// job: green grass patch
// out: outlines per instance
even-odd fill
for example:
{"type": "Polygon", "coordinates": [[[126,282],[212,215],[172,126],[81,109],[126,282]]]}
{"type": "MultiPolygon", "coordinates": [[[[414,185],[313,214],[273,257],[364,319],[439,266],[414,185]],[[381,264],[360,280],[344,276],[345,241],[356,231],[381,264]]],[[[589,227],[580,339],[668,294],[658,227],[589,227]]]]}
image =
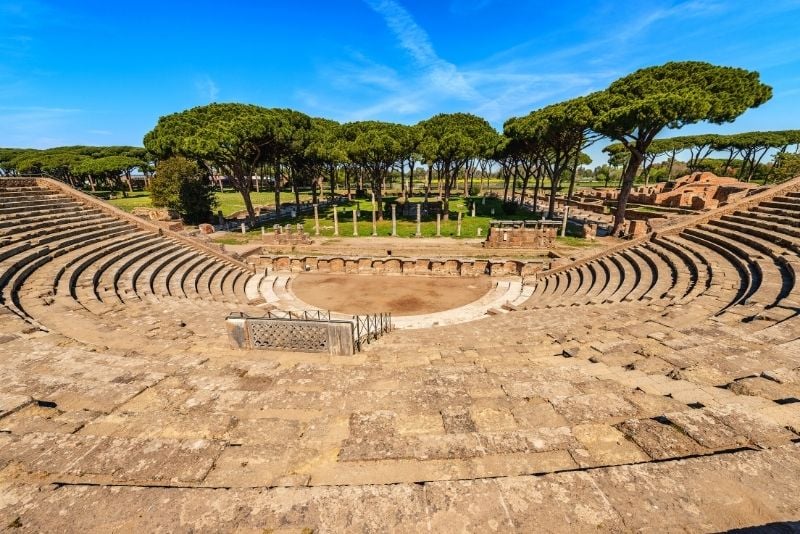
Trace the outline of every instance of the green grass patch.
{"type": "Polygon", "coordinates": [[[137,191],[132,193],[128,193],[127,199],[121,196],[108,200],[109,203],[125,211],[129,212],[138,207],[152,207],[150,199],[150,193],[145,191],[137,191]]]}
{"type": "MultiPolygon", "coordinates": [[[[214,212],[221,210],[224,216],[229,216],[234,213],[245,210],[244,202],[240,193],[233,191],[226,191],[224,192],[216,192],[215,194],[218,204],[214,212]]],[[[112,205],[129,212],[138,207],[152,207],[149,191],[141,191],[139,192],[129,193],[128,198],[114,198],[108,201],[112,205]]],[[[274,192],[251,192],[251,198],[254,206],[274,206],[274,192]]],[[[281,198],[283,202],[294,202],[294,195],[290,193],[282,193],[281,198]]],[[[300,194],[301,202],[307,201],[311,199],[311,195],[307,193],[300,194]]]]}
{"type": "Polygon", "coordinates": [[[592,247],[600,244],[595,241],[590,241],[585,239],[581,237],[573,236],[569,236],[562,237],[557,237],[557,242],[561,244],[566,246],[577,247],[592,247]]]}

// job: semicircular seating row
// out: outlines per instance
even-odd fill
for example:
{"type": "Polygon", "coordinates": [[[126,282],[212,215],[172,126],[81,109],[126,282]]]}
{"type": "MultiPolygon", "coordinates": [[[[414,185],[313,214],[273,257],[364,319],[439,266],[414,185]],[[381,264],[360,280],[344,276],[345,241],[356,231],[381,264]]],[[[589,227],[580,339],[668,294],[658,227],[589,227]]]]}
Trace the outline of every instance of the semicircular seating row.
{"type": "Polygon", "coordinates": [[[97,207],[88,206],[65,194],[37,185],[5,185],[0,182],[0,305],[36,328],[44,328],[36,318],[50,305],[57,301],[71,309],[84,308],[90,312],[102,313],[112,307],[136,301],[173,297],[245,304],[249,301],[245,291],[246,284],[256,275],[240,266],[182,242],[144,230],[97,207]]]}
{"type": "Polygon", "coordinates": [[[748,209],[721,216],[706,223],[686,228],[673,234],[655,235],[645,242],[545,276],[538,280],[533,293],[525,306],[529,308],[546,308],[582,305],[599,305],[622,302],[649,301],[667,306],[704,308],[710,316],[749,322],[756,318],[776,322],[786,320],[800,313],[800,192],[787,192],[748,209]]]}

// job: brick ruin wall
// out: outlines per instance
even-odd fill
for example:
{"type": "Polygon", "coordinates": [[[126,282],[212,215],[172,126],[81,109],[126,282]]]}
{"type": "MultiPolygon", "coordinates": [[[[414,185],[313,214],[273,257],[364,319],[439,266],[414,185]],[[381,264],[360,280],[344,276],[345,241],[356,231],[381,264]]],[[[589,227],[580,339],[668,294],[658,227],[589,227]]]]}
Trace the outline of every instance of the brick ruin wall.
{"type": "Polygon", "coordinates": [[[490,248],[521,248],[550,249],[554,248],[556,243],[557,229],[552,226],[540,228],[510,227],[500,227],[492,226],[483,247],[490,248]]]}
{"type": "Polygon", "coordinates": [[[329,256],[296,257],[281,255],[263,255],[250,257],[259,268],[264,268],[269,272],[291,272],[295,273],[306,272],[356,274],[461,276],[530,276],[541,270],[544,264],[542,260],[534,261],[503,259],[430,258],[408,258],[392,257],[380,258],[329,256]]]}

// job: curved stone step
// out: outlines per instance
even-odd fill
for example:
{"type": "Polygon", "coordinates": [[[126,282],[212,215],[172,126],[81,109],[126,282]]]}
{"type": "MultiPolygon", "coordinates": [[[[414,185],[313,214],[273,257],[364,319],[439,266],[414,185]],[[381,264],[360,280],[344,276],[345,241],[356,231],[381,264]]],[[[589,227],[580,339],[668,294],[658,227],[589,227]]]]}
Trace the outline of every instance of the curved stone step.
{"type": "MultiPolygon", "coordinates": [[[[652,243],[661,247],[665,253],[673,255],[682,261],[688,272],[688,279],[685,283],[685,290],[682,295],[676,295],[676,303],[687,303],[703,294],[710,286],[710,266],[704,257],[698,256],[696,251],[684,240],[676,236],[663,237],[658,235],[652,243]]],[[[677,268],[678,263],[674,262],[679,273],[681,269],[677,268]]]]}
{"type": "Polygon", "coordinates": [[[729,308],[741,302],[751,285],[749,268],[736,255],[722,247],[717,243],[707,240],[703,234],[692,228],[682,230],[680,235],[688,241],[692,242],[696,249],[701,248],[702,252],[698,251],[698,255],[702,254],[708,259],[708,263],[711,268],[711,284],[705,294],[718,297],[722,305],[717,314],[723,313],[729,308]]]}

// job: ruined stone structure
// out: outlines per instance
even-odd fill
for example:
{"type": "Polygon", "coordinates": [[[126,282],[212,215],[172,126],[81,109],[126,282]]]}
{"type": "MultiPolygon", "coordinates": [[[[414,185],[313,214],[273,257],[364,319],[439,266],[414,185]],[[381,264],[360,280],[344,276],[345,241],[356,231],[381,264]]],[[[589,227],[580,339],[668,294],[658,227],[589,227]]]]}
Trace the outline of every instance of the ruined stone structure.
{"type": "MultiPolygon", "coordinates": [[[[636,187],[631,192],[629,203],[698,210],[707,209],[713,209],[732,201],[743,198],[759,187],[757,185],[738,181],[734,178],[717,176],[709,172],[697,172],[682,177],[670,182],[659,182],[649,186],[636,187]]],[[[618,190],[603,190],[595,192],[595,197],[607,200],[617,200],[618,190]]]]}
{"type": "Polygon", "coordinates": [[[581,228],[581,237],[590,241],[595,241],[597,234],[597,223],[584,223],[581,228]]]}
{"type": "Polygon", "coordinates": [[[262,255],[254,258],[259,268],[264,268],[269,272],[307,272],[392,275],[476,276],[488,275],[495,276],[531,276],[542,269],[542,260],[518,260],[498,258],[484,259],[456,258],[415,258],[389,257],[379,258],[367,257],[262,255]]]}
{"type": "Polygon", "coordinates": [[[262,237],[262,242],[266,245],[288,245],[311,244],[312,240],[309,234],[304,231],[302,225],[298,224],[296,227],[288,224],[286,226],[274,225],[272,232],[265,233],[262,237]]]}
{"type": "Polygon", "coordinates": [[[559,223],[549,223],[533,221],[491,221],[488,236],[482,245],[487,248],[534,249],[551,249],[555,246],[559,223]]]}
{"type": "Polygon", "coordinates": [[[425,215],[432,215],[443,213],[443,201],[439,200],[433,200],[426,202],[410,202],[398,203],[399,208],[398,213],[400,217],[412,218],[416,217],[418,204],[421,208],[421,212],[425,215]]]}
{"type": "Polygon", "coordinates": [[[532,292],[526,302],[471,322],[394,332],[372,343],[356,356],[230,349],[223,320],[229,313],[264,314],[265,306],[254,306],[263,274],[218,252],[51,181],[0,180],[0,529],[36,532],[137,530],[156,531],[532,532],[726,531],[734,529],[795,529],[800,513],[796,489],[800,465],[800,178],[661,227],[657,231],[553,267],[525,280],[532,292]]]}

